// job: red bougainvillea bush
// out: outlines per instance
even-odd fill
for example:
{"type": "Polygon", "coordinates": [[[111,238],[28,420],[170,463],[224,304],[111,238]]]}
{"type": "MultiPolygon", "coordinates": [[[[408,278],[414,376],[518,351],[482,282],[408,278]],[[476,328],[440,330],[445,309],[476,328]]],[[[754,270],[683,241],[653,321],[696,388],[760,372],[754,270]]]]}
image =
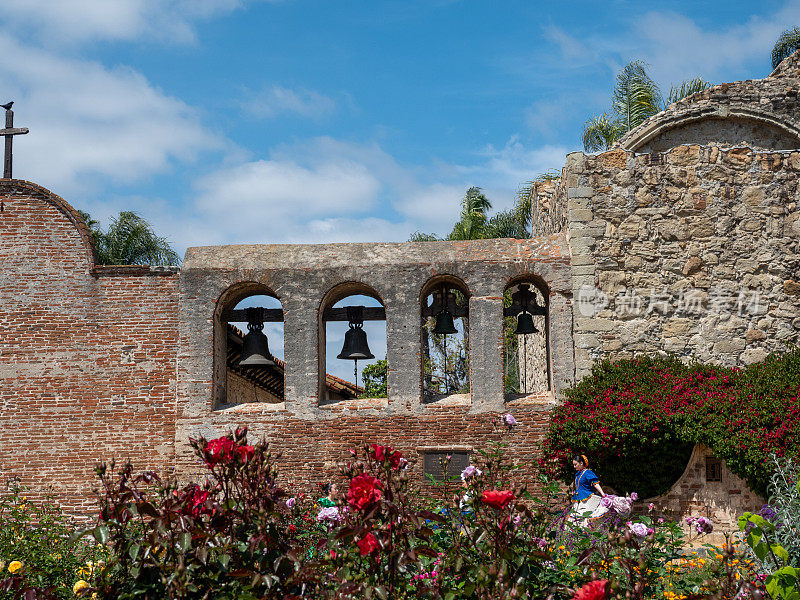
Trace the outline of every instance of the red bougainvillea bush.
{"type": "Polygon", "coordinates": [[[570,454],[577,453],[589,455],[605,482],[620,492],[635,490],[644,497],[665,492],[685,468],[691,449],[696,442],[707,445],[755,490],[764,494],[770,474],[770,455],[797,457],[800,452],[800,349],[772,355],[763,362],[742,369],[696,364],[685,365],[675,357],[642,357],[596,365],[591,374],[566,392],[566,401],[554,411],[541,463],[550,474],[568,476],[571,469],[570,454]]]}

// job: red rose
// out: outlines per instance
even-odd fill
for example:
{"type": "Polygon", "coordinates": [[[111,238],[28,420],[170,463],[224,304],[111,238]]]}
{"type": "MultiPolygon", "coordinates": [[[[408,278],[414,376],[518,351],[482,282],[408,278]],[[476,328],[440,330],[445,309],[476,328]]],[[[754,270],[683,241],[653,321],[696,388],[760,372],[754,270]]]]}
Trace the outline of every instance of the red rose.
{"type": "Polygon", "coordinates": [[[371,455],[375,460],[380,461],[387,460],[396,471],[403,463],[403,455],[399,451],[395,451],[391,446],[383,446],[376,444],[372,444],[370,447],[371,455]]]}
{"type": "Polygon", "coordinates": [[[373,458],[378,461],[383,461],[385,457],[385,450],[391,450],[390,448],[386,447],[376,444],[372,444],[370,448],[371,448],[371,453],[373,458]]]}
{"type": "Polygon", "coordinates": [[[358,547],[361,556],[366,556],[375,552],[380,549],[380,545],[376,537],[372,533],[368,533],[368,534],[355,543],[358,547]]]}
{"type": "Polygon", "coordinates": [[[507,490],[503,491],[488,490],[482,493],[481,500],[488,505],[501,510],[505,509],[514,498],[513,492],[507,490]]]}
{"type": "Polygon", "coordinates": [[[254,456],[255,450],[254,446],[248,445],[237,446],[235,453],[242,461],[242,462],[246,463],[254,456]]]}
{"type": "Polygon", "coordinates": [[[210,441],[206,444],[205,451],[206,462],[210,465],[214,465],[224,460],[228,460],[232,457],[236,443],[232,440],[226,437],[222,437],[210,441]]]}
{"type": "Polygon", "coordinates": [[[371,475],[365,474],[360,474],[351,480],[347,496],[348,503],[353,507],[361,510],[379,501],[381,497],[381,483],[378,479],[371,475]]]}
{"type": "Polygon", "coordinates": [[[609,597],[608,590],[608,580],[595,580],[586,584],[576,592],[572,600],[604,600],[609,597]]]}
{"type": "Polygon", "coordinates": [[[182,512],[191,516],[197,518],[202,514],[208,514],[210,511],[204,506],[209,497],[209,492],[203,490],[195,484],[192,484],[184,490],[183,495],[186,504],[182,512]]]}

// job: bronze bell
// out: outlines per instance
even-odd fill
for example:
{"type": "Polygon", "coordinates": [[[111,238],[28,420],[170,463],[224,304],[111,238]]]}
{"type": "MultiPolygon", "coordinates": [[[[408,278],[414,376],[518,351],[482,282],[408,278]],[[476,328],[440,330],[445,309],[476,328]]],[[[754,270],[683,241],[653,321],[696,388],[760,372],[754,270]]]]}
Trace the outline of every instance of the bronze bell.
{"type": "Polygon", "coordinates": [[[253,367],[274,366],[275,364],[271,357],[268,345],[268,337],[262,332],[263,324],[248,323],[248,332],[244,338],[243,343],[241,357],[238,362],[238,366],[243,367],[253,367]]]}
{"type": "Polygon", "coordinates": [[[433,334],[445,335],[457,333],[457,330],[454,324],[453,316],[447,308],[443,308],[436,316],[435,325],[433,329],[433,334]]]}
{"type": "Polygon", "coordinates": [[[535,326],[532,315],[526,312],[522,312],[517,317],[517,324],[514,333],[517,335],[521,335],[537,333],[540,331],[535,326]]]}
{"type": "MultiPolygon", "coordinates": [[[[368,347],[366,332],[362,330],[364,306],[347,306],[346,308],[350,329],[346,332],[342,350],[336,358],[357,361],[375,358],[368,347]]],[[[356,368],[356,377],[357,375],[357,366],[356,368]]]]}
{"type": "Polygon", "coordinates": [[[350,329],[346,332],[342,350],[337,357],[338,359],[361,360],[371,359],[375,357],[371,352],[367,342],[366,332],[362,328],[363,324],[359,323],[350,323],[350,329]]]}

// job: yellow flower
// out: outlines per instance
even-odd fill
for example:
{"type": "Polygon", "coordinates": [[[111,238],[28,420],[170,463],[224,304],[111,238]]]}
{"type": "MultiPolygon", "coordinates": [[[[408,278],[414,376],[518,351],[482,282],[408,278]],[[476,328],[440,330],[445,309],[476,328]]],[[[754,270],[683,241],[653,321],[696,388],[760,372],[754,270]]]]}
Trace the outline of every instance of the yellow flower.
{"type": "Polygon", "coordinates": [[[10,563],[8,567],[8,571],[13,574],[17,572],[23,567],[23,563],[15,560],[10,563]]]}
{"type": "Polygon", "coordinates": [[[80,579],[74,584],[73,589],[73,593],[76,595],[83,595],[86,590],[90,588],[90,584],[84,580],[80,579]]]}

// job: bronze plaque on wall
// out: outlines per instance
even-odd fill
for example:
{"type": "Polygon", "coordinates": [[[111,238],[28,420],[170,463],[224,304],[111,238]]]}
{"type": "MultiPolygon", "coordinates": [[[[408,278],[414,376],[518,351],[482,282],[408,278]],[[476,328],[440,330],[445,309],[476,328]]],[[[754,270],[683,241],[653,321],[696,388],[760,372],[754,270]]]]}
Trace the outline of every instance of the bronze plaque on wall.
{"type": "Polygon", "coordinates": [[[446,476],[449,478],[459,478],[461,473],[465,467],[469,465],[469,453],[462,451],[436,451],[436,452],[424,452],[424,474],[433,476],[438,481],[444,480],[445,476],[445,464],[447,469],[446,476]],[[446,456],[450,456],[450,460],[448,464],[446,456]]]}

